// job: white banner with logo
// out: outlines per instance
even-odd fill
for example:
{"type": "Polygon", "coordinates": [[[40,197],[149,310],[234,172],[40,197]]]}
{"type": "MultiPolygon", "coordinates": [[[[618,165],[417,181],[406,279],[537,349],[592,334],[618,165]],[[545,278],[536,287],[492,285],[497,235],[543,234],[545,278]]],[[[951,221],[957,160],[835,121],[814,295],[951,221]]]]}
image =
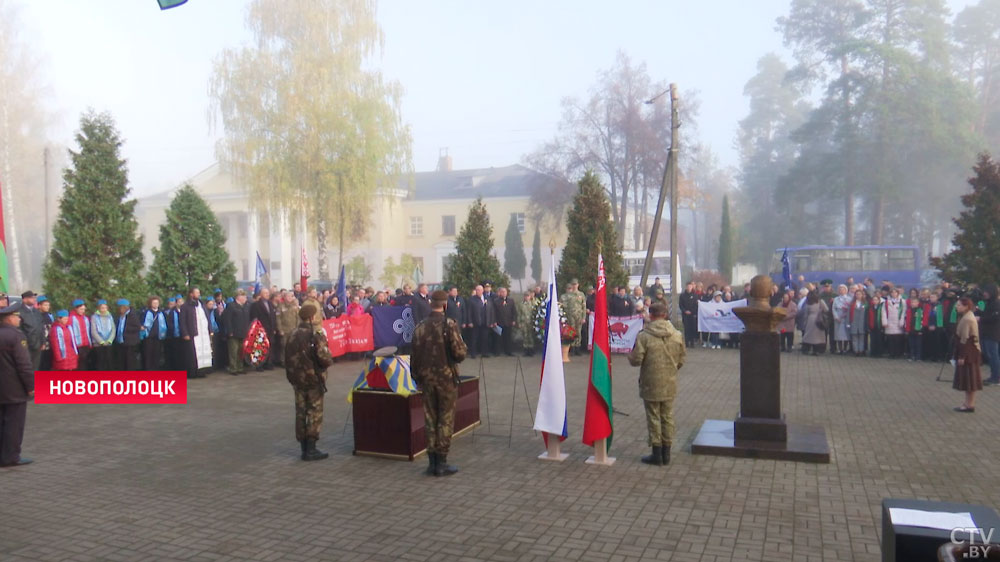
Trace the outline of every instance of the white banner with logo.
{"type": "Polygon", "coordinates": [[[728,302],[698,302],[698,331],[713,333],[740,333],[744,331],[744,323],[731,311],[737,307],[745,307],[747,303],[746,299],[728,302]]]}
{"type": "MultiPolygon", "coordinates": [[[[639,332],[643,326],[643,316],[616,317],[613,316],[609,318],[609,341],[611,353],[630,353],[633,347],[639,332]]],[[[589,318],[588,341],[588,348],[592,350],[593,344],[594,313],[590,313],[589,318]]]]}

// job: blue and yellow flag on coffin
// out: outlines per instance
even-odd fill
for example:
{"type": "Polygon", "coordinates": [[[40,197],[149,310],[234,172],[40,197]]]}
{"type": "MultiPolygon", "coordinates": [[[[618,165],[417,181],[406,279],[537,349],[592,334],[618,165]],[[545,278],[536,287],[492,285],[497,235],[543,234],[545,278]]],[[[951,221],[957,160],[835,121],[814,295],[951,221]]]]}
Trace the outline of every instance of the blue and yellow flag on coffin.
{"type": "Polygon", "coordinates": [[[417,384],[412,380],[409,362],[409,356],[389,356],[387,357],[374,357],[366,368],[355,382],[347,398],[348,403],[352,403],[352,398],[354,390],[387,390],[402,396],[407,396],[418,391],[417,384]]]}

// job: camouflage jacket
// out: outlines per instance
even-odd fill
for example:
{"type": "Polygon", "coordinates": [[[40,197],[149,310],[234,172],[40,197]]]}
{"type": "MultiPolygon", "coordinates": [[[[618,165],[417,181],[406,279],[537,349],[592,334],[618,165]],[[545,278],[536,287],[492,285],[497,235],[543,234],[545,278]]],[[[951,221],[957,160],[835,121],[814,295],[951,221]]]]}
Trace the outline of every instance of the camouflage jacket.
{"type": "Polygon", "coordinates": [[[301,305],[311,304],[315,307],[317,311],[313,318],[313,324],[318,326],[321,325],[324,319],[323,306],[317,299],[306,298],[301,305]]]}
{"type": "Polygon", "coordinates": [[[681,333],[666,320],[660,319],[648,323],[643,330],[639,332],[636,342],[629,356],[629,361],[631,365],[640,367],[639,383],[640,398],[646,401],[663,401],[673,399],[676,395],[676,379],[678,370],[683,366],[687,354],[681,333]]]}
{"type": "Polygon", "coordinates": [[[561,307],[565,313],[567,322],[578,329],[584,322],[586,318],[586,298],[580,291],[573,291],[562,294],[559,299],[561,307]]]}
{"type": "Polygon", "coordinates": [[[298,314],[299,308],[298,303],[291,303],[283,302],[278,306],[277,323],[278,333],[283,336],[287,337],[294,332],[299,322],[298,314]]]}
{"type": "Polygon", "coordinates": [[[298,389],[309,389],[319,386],[325,388],[326,370],[333,362],[329,349],[326,335],[322,328],[302,321],[295,330],[288,337],[285,345],[284,356],[287,380],[298,389]]]}
{"type": "Polygon", "coordinates": [[[442,312],[434,311],[416,327],[412,342],[412,352],[410,363],[412,378],[421,386],[427,385],[439,387],[446,387],[453,384],[458,375],[458,364],[466,358],[467,348],[457,325],[453,320],[445,318],[442,312]]]}
{"type": "Polygon", "coordinates": [[[526,302],[523,301],[518,304],[517,314],[518,330],[524,342],[530,345],[534,337],[534,320],[535,308],[538,302],[533,299],[526,302]]]}

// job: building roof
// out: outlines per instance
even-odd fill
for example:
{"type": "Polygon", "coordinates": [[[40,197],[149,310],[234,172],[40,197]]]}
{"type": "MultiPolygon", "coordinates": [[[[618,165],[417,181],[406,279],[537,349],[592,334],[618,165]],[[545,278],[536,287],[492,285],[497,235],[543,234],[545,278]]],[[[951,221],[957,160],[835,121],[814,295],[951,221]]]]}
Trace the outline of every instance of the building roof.
{"type": "Polygon", "coordinates": [[[460,170],[420,172],[413,174],[413,188],[408,199],[413,201],[457,199],[471,199],[481,196],[485,199],[503,197],[529,197],[537,189],[550,184],[563,183],[563,180],[531,170],[521,165],[512,165],[507,167],[460,170]]]}

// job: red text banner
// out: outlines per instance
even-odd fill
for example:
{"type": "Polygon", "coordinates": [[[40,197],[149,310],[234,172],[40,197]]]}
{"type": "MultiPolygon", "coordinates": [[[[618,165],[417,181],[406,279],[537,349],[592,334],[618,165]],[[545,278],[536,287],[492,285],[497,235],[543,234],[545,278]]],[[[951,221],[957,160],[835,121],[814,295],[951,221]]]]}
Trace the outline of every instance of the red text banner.
{"type": "Polygon", "coordinates": [[[322,324],[327,337],[328,346],[333,357],[339,357],[347,353],[370,351],[374,349],[373,326],[372,317],[367,314],[362,315],[350,316],[343,315],[338,318],[327,319],[322,324]]]}

